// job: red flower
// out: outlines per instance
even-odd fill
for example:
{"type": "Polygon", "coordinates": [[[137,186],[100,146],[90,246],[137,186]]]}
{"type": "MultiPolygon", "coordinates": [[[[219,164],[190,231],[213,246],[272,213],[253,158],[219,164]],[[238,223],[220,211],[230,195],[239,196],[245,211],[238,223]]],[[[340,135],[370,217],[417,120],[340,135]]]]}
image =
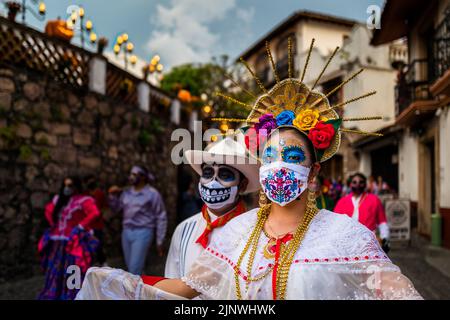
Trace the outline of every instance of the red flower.
{"type": "Polygon", "coordinates": [[[321,150],[325,149],[329,147],[332,139],[333,139],[335,132],[333,125],[324,123],[325,122],[321,121],[316,124],[316,126],[309,131],[308,137],[311,141],[313,145],[316,149],[321,149],[321,150]]]}

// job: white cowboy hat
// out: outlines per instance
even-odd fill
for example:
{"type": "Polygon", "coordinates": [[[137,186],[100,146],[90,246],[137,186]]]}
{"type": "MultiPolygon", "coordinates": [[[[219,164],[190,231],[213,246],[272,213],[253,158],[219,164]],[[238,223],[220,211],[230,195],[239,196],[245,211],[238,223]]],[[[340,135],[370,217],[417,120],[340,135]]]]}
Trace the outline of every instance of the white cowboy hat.
{"type": "Polygon", "coordinates": [[[259,174],[260,162],[254,157],[249,154],[244,144],[230,137],[225,137],[225,138],[210,144],[206,147],[204,151],[200,150],[187,150],[184,155],[186,160],[200,176],[202,172],[201,167],[202,163],[209,163],[224,164],[234,168],[242,173],[248,180],[248,184],[246,190],[242,193],[249,193],[257,191],[260,187],[259,178],[259,174]]]}

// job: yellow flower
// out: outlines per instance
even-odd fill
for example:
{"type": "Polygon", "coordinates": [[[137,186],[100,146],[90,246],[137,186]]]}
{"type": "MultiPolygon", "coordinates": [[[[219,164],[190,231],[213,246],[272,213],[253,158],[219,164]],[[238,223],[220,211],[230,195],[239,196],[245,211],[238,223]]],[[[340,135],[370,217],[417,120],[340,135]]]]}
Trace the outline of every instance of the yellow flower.
{"type": "Polygon", "coordinates": [[[307,108],[302,110],[297,114],[297,115],[293,122],[293,125],[303,131],[307,131],[311,129],[316,125],[319,120],[320,115],[318,110],[315,110],[307,108]]]}

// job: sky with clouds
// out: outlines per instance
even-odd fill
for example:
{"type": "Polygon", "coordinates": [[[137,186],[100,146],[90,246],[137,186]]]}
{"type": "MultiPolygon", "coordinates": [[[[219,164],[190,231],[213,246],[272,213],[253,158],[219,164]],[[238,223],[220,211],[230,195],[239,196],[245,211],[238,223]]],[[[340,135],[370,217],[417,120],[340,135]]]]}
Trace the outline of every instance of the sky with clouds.
{"type": "MultiPolygon", "coordinates": [[[[276,25],[298,10],[309,10],[364,21],[368,18],[367,7],[374,4],[383,7],[384,0],[241,0],[129,0],[125,1],[113,0],[90,0],[80,1],[58,0],[44,0],[47,6],[47,19],[53,19],[59,16],[66,18],[71,5],[82,5],[85,9],[87,18],[92,19],[96,33],[100,36],[105,36],[110,39],[109,51],[112,49],[113,41],[120,33],[127,32],[131,40],[135,45],[135,53],[144,60],[149,60],[153,54],[159,54],[167,67],[189,62],[208,62],[212,56],[228,55],[233,59],[276,25]]],[[[44,23],[37,20],[29,14],[26,22],[39,29],[44,29],[44,23]]],[[[4,14],[6,10],[2,7],[0,11],[4,14]]]]}

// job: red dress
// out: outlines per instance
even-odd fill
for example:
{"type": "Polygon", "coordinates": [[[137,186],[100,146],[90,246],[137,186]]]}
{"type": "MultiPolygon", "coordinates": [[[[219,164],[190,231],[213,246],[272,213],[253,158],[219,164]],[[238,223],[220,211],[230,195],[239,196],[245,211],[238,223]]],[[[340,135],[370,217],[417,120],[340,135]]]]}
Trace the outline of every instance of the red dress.
{"type": "Polygon", "coordinates": [[[89,230],[93,228],[93,223],[97,220],[100,215],[100,213],[93,198],[89,196],[81,195],[73,195],[66,206],[62,209],[57,225],[54,224],[53,217],[53,212],[59,196],[55,196],[51,202],[46,205],[45,210],[45,216],[51,228],[50,231],[50,237],[53,239],[63,239],[69,237],[74,227],[80,225],[86,230],[89,230]]]}

